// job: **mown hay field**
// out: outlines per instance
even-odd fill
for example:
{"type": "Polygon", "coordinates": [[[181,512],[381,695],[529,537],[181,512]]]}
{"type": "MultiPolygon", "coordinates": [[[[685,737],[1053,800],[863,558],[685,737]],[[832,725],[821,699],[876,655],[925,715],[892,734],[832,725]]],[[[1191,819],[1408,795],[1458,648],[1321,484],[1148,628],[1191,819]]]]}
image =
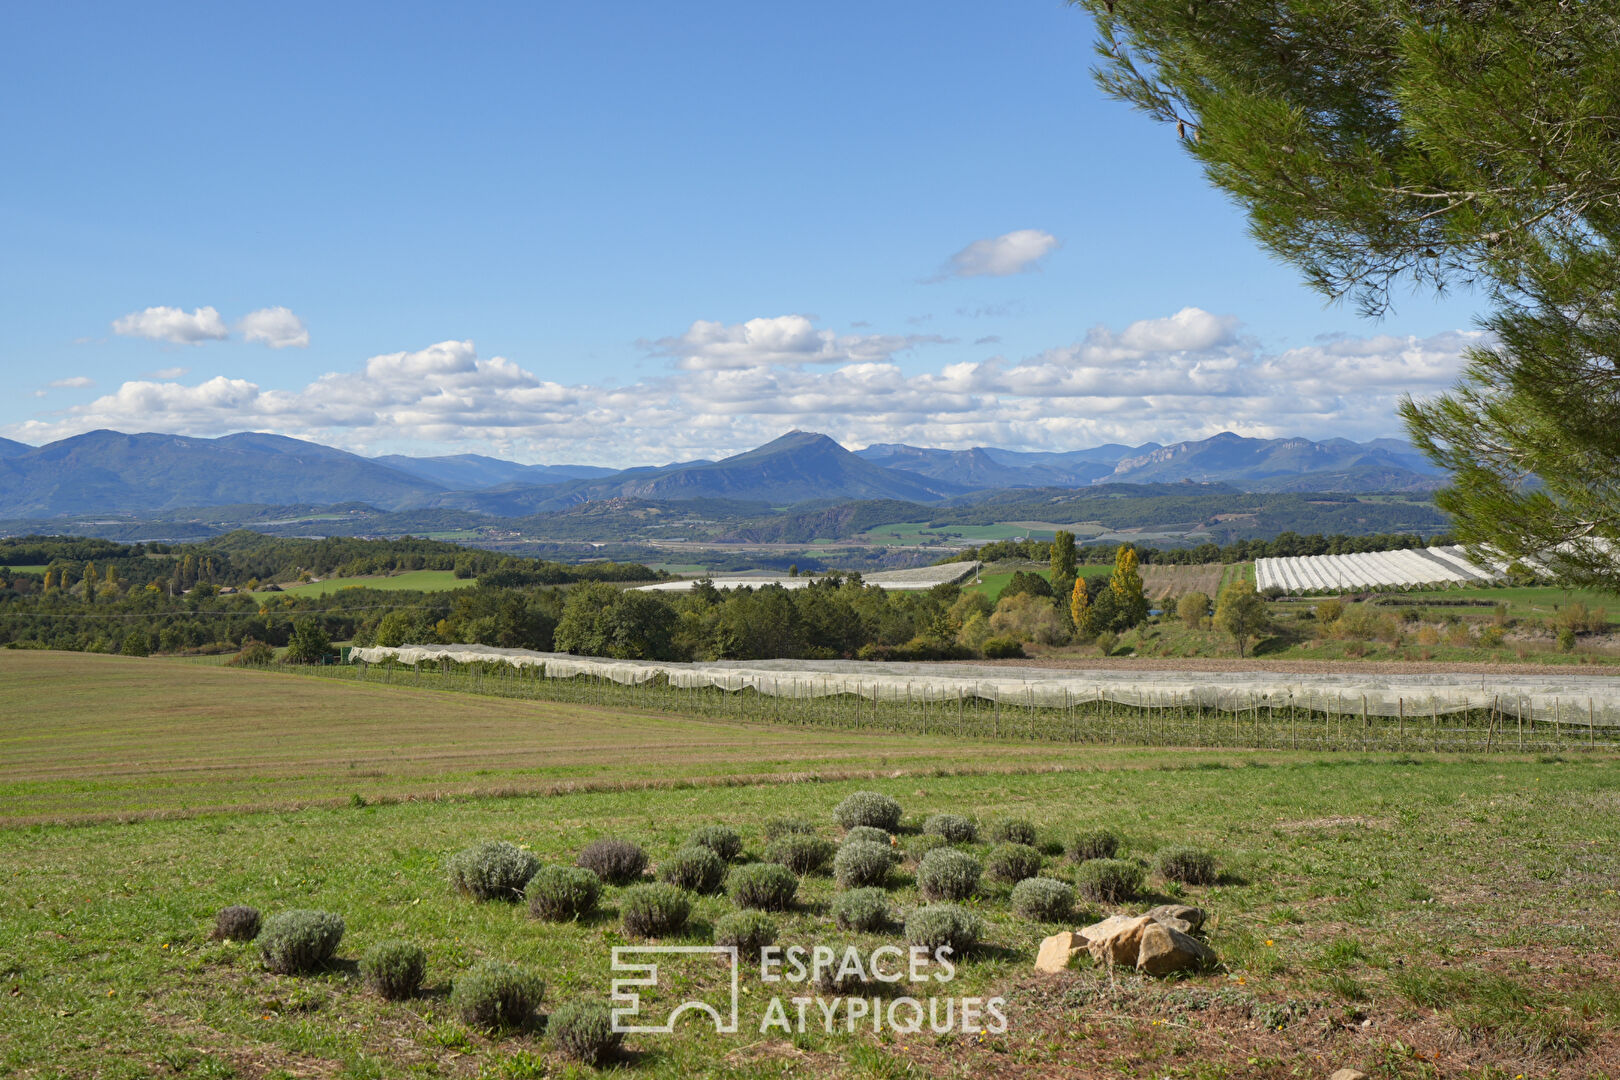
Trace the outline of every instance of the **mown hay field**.
{"type": "MultiPolygon", "coordinates": [[[[525,701],[158,659],[17,650],[0,654],[0,823],[159,815],[226,809],[287,807],[309,802],[549,791],[564,786],[724,781],[734,777],[976,769],[1009,769],[1155,761],[1168,751],[1058,747],[1029,743],[978,743],[946,737],[779,727],[755,720],[666,715],[654,710],[549,701],[525,701]]],[[[1217,755],[1189,751],[1199,760],[1224,760],[1217,755]]]]}

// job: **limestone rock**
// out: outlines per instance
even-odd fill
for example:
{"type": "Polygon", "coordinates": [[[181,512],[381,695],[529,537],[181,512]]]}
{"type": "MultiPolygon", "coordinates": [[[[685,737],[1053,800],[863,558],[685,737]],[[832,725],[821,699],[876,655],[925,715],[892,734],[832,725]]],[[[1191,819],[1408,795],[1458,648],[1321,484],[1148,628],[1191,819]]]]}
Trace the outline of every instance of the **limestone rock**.
{"type": "Polygon", "coordinates": [[[1132,917],[1114,916],[1084,929],[1080,932],[1087,942],[1087,949],[1098,964],[1135,966],[1144,930],[1157,924],[1147,916],[1132,917]]]}
{"type": "Polygon", "coordinates": [[[1203,910],[1192,906],[1176,904],[1167,904],[1152,908],[1145,914],[1161,924],[1184,934],[1194,934],[1199,931],[1207,917],[1203,910]]]}
{"type": "Polygon", "coordinates": [[[1180,970],[1201,967],[1214,959],[1212,951],[1200,941],[1163,923],[1149,919],[1148,924],[1141,933],[1135,967],[1146,974],[1161,975],[1180,970]]]}
{"type": "Polygon", "coordinates": [[[1037,971],[1047,973],[1060,973],[1066,970],[1074,953],[1085,947],[1085,940],[1077,933],[1066,931],[1046,938],[1041,944],[1035,965],[1037,971]]]}

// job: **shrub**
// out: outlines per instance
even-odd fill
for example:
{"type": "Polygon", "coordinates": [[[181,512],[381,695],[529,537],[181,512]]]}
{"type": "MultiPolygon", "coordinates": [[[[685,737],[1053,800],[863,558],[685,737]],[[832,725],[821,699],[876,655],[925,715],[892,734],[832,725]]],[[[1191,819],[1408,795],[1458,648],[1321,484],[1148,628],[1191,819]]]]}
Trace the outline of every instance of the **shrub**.
{"type": "Polygon", "coordinates": [[[233,666],[243,666],[260,667],[269,666],[275,662],[275,649],[266,643],[249,638],[244,640],[241,650],[228,663],[233,666]]]}
{"type": "Polygon", "coordinates": [[[691,906],[686,894],[672,884],[636,884],[625,891],[620,902],[622,922],[625,930],[634,937],[658,937],[677,932],[684,928],[690,915],[691,906]]]}
{"type": "Polygon", "coordinates": [[[1097,859],[1112,859],[1118,851],[1120,844],[1119,837],[1108,829],[1095,829],[1081,832],[1072,837],[1067,847],[1067,852],[1072,859],[1081,862],[1097,859]]]}
{"type": "Polygon", "coordinates": [[[606,1004],[591,1002],[570,1002],[561,1006],[548,1017],[546,1032],[554,1046],[565,1056],[594,1067],[603,1063],[615,1055],[622,1043],[623,1033],[613,1029],[612,1011],[606,1004]]]}
{"type": "Polygon", "coordinates": [[[647,856],[639,846],[629,841],[615,838],[605,838],[592,842],[581,851],[576,861],[578,866],[591,870],[603,881],[617,885],[627,884],[640,878],[647,864],[647,856]]]}
{"type": "Polygon", "coordinates": [[[217,913],[212,937],[216,940],[241,941],[251,941],[258,935],[262,922],[260,910],[250,906],[234,905],[223,908],[217,913]]]}
{"type": "Polygon", "coordinates": [[[971,896],[978,886],[982,868],[978,860],[963,852],[949,848],[941,848],[927,854],[919,865],[916,878],[919,891],[928,900],[960,900],[971,896]]]}
{"type": "Polygon", "coordinates": [[[1037,921],[1056,922],[1064,921],[1072,914],[1075,904],[1075,891],[1068,883],[1052,878],[1030,877],[1019,882],[1012,891],[1011,902],[1013,910],[1020,916],[1037,921]]]}
{"type": "Polygon", "coordinates": [[[890,845],[856,840],[841,846],[834,860],[834,876],[840,887],[846,889],[873,886],[882,886],[886,880],[893,861],[890,845]]]}
{"type": "Polygon", "coordinates": [[[761,948],[775,943],[778,935],[778,929],[774,921],[760,911],[754,910],[744,910],[727,914],[716,921],[714,929],[715,944],[736,947],[741,957],[757,956],[761,948]]]}
{"type": "Polygon", "coordinates": [[[767,860],[784,866],[796,874],[803,875],[817,872],[825,868],[837,850],[832,842],[821,837],[799,834],[790,834],[774,842],[767,851],[767,860]]]}
{"type": "Polygon", "coordinates": [[[1118,636],[1110,631],[1102,631],[1095,636],[1094,643],[1099,651],[1100,656],[1110,656],[1118,645],[1118,636]]]}
{"type": "Polygon", "coordinates": [[[1145,881],[1142,867],[1131,861],[1106,858],[1088,860],[1081,864],[1077,873],[1077,884],[1080,894],[1090,900],[1100,903],[1119,903],[1136,896],[1145,881]]]}
{"type": "Polygon", "coordinates": [[[906,845],[906,854],[918,863],[931,851],[950,846],[948,841],[942,836],[930,833],[923,833],[909,839],[906,845]]]}
{"type": "Polygon", "coordinates": [[[1036,827],[1026,820],[1018,819],[1000,820],[992,825],[989,831],[990,841],[997,843],[1016,843],[1036,847],[1038,835],[1036,827]]]}
{"type": "Polygon", "coordinates": [[[547,866],[540,868],[531,879],[526,890],[529,913],[535,917],[553,921],[576,920],[592,913],[597,908],[602,884],[596,873],[583,867],[567,866],[547,866]]]}
{"type": "Polygon", "coordinates": [[[1341,601],[1334,599],[1319,601],[1315,606],[1315,615],[1318,621],[1325,625],[1333,623],[1340,619],[1344,612],[1344,606],[1341,601]]]}
{"type": "Polygon", "coordinates": [[[906,918],[904,932],[908,945],[924,947],[932,951],[948,946],[952,951],[951,955],[959,957],[971,950],[980,936],[982,925],[978,917],[955,904],[934,904],[914,909],[906,918]]]}
{"type": "Polygon", "coordinates": [[[977,826],[973,821],[960,815],[944,813],[932,815],[926,819],[924,826],[925,833],[941,836],[951,844],[972,843],[977,840],[977,826]]]}
{"type": "Polygon", "coordinates": [[[525,1028],[543,998],[545,983],[531,972],[501,961],[484,960],[454,980],[449,1001],[451,1010],[466,1024],[483,1029],[504,1030],[525,1028]]]}
{"type": "Polygon", "coordinates": [[[987,857],[985,866],[987,875],[993,880],[1014,884],[1036,876],[1040,871],[1042,860],[1041,852],[1031,846],[1019,843],[1004,843],[993,849],[987,857]]]}
{"type": "Polygon", "coordinates": [[[517,900],[540,864],[534,855],[506,841],[492,841],[456,852],[447,862],[447,870],[452,886],[458,891],[479,901],[500,900],[517,900]]]}
{"type": "Polygon", "coordinates": [[[1004,659],[1023,658],[1025,654],[1021,643],[1013,637],[998,636],[985,639],[982,648],[982,653],[986,659],[1004,659]]]}
{"type": "Polygon", "coordinates": [[[425,974],[426,954],[420,947],[403,941],[384,941],[372,946],[362,957],[360,968],[365,985],[387,1000],[403,1000],[414,996],[419,990],[425,974]]]}
{"type": "Polygon", "coordinates": [[[877,843],[886,846],[890,846],[892,839],[890,832],[880,828],[865,826],[856,826],[848,831],[843,839],[842,843],[861,842],[877,843]]]}
{"type": "Polygon", "coordinates": [[[1155,855],[1155,868],[1165,879],[1185,884],[1206,885],[1215,883],[1217,877],[1216,862],[1212,854],[1203,850],[1186,846],[1177,846],[1159,850],[1155,855]]]}
{"type": "Polygon", "coordinates": [[[834,811],[837,822],[847,830],[860,826],[866,826],[893,832],[899,824],[903,810],[897,801],[880,793],[869,791],[858,791],[848,796],[838,804],[834,811]]]}
{"type": "Polygon", "coordinates": [[[273,973],[288,974],[310,971],[325,964],[333,956],[345,930],[344,920],[338,915],[322,911],[295,909],[272,916],[265,924],[257,939],[266,965],[273,973]]]}
{"type": "Polygon", "coordinates": [[[733,861],[741,855],[744,843],[738,833],[729,827],[721,825],[711,825],[694,830],[688,841],[688,846],[698,846],[707,848],[715,853],[721,859],[727,862],[733,861]]]}
{"type": "Polygon", "coordinates": [[[659,876],[662,880],[680,888],[700,893],[711,893],[717,890],[726,876],[725,862],[714,850],[705,846],[691,845],[680,849],[661,864],[659,876]]]}
{"type": "Polygon", "coordinates": [[[767,842],[773,842],[790,835],[811,835],[815,833],[815,827],[811,822],[798,818],[777,817],[767,821],[764,828],[765,835],[767,842]]]}
{"type": "Polygon", "coordinates": [[[837,895],[831,906],[831,912],[838,928],[848,931],[868,933],[883,929],[890,923],[891,917],[887,895],[882,888],[859,888],[837,895]]]}
{"type": "Polygon", "coordinates": [[[851,946],[840,943],[830,946],[833,958],[829,964],[813,966],[812,984],[818,993],[829,997],[845,995],[864,995],[869,984],[865,971],[852,964],[845,970],[844,960],[849,954],[851,946]]]}
{"type": "Polygon", "coordinates": [[[1559,650],[1565,652],[1572,652],[1576,644],[1576,632],[1568,626],[1559,629],[1557,636],[1557,642],[1559,650]]]}
{"type": "Polygon", "coordinates": [[[1479,644],[1484,647],[1491,648],[1499,647],[1505,639],[1505,632],[1502,627],[1493,625],[1483,628],[1479,635],[1479,644]]]}
{"type": "Polygon", "coordinates": [[[1204,619],[1210,615],[1210,600],[1208,595],[1194,590],[1182,596],[1176,605],[1176,613],[1187,628],[1195,630],[1200,628],[1204,619]]]}
{"type": "Polygon", "coordinates": [[[787,909],[793,902],[799,884],[798,877],[786,867],[773,863],[755,863],[734,868],[725,879],[727,892],[739,907],[778,911],[787,909]]]}

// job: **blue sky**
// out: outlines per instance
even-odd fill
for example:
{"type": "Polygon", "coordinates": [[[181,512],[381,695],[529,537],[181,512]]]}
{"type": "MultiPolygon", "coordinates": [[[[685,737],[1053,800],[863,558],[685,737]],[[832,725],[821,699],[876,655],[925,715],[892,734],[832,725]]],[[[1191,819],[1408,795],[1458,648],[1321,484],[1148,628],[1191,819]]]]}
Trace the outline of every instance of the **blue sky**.
{"type": "Polygon", "coordinates": [[[851,446],[880,441],[1049,448],[1200,437],[1225,428],[1266,435],[1395,435],[1394,399],[1448,385],[1474,316],[1470,297],[1412,298],[1376,325],[1325,302],[1251,243],[1241,214],[1207,186],[1170,131],[1101,96],[1089,76],[1092,28],[1085,14],[1056,0],[977,3],[370,5],[6,7],[0,117],[9,162],[0,180],[0,351],[15,390],[0,405],[0,434],[36,443],[97,427],[199,434],[268,429],[369,452],[488,452],[530,461],[652,462],[735,452],[795,426],[825,431],[851,446]]]}

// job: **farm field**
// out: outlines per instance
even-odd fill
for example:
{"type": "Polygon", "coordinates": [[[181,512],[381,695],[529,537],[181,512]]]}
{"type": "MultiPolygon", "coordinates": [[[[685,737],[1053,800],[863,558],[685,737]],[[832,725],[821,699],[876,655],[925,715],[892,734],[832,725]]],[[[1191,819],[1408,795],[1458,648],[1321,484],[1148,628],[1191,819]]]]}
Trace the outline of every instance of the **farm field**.
{"type": "Polygon", "coordinates": [[[942,737],[794,729],[565,703],[524,701],[232,668],[209,657],[200,662],[20,650],[0,652],[0,697],[7,723],[0,730],[0,822],[151,816],[240,807],[285,807],[307,802],[546,791],[571,785],[708,781],[735,776],[1017,767],[1156,759],[1156,754],[1027,744],[969,743],[942,737]]]}
{"type": "MultiPolygon", "coordinates": [[[[1217,564],[1187,566],[1148,564],[1139,567],[1143,579],[1144,591],[1150,600],[1158,601],[1194,590],[1204,591],[1214,599],[1217,593],[1225,568],[1217,564]]],[[[1006,564],[995,564],[990,572],[981,575],[982,584],[968,586],[971,590],[982,592],[994,599],[1010,582],[1015,569],[1033,570],[1050,581],[1050,569],[1040,564],[1031,563],[1006,569],[1006,564]]],[[[1083,564],[1076,569],[1082,577],[1107,576],[1113,572],[1113,563],[1083,564]]]]}
{"type": "Polygon", "coordinates": [[[33,564],[31,565],[12,565],[8,567],[11,571],[17,573],[36,574],[43,574],[48,567],[46,564],[33,564]]]}
{"type": "Polygon", "coordinates": [[[1082,542],[1105,531],[1102,526],[1094,523],[1066,524],[1032,521],[999,522],[986,525],[953,524],[932,526],[926,521],[884,524],[854,538],[860,541],[878,544],[919,544],[942,543],[980,544],[991,541],[1028,537],[1034,540],[1051,540],[1056,531],[1063,529],[1074,533],[1082,542]]]}
{"type": "MultiPolygon", "coordinates": [[[[470,578],[456,578],[452,570],[415,570],[384,576],[361,576],[332,578],[316,582],[283,586],[282,594],[300,596],[324,596],[345,588],[367,588],[385,591],[440,591],[471,587],[477,582],[470,578]]],[[[263,592],[254,595],[277,595],[263,592]]]]}
{"type": "MultiPolygon", "coordinates": [[[[855,789],[879,790],[903,804],[902,843],[931,812],[1030,820],[1047,848],[1042,873],[1072,881],[1077,867],[1056,848],[1079,829],[1114,829],[1124,858],[1148,860],[1165,845],[1190,842],[1215,854],[1222,872],[1214,885],[1176,885],[1152,874],[1139,898],[1112,905],[1086,902],[1060,925],[1014,915],[1004,885],[987,882],[969,906],[984,920],[983,945],[958,961],[948,995],[1005,998],[1006,1031],[902,1034],[838,1020],[826,1031],[814,1005],[804,1034],[759,1031],[768,997],[804,992],[743,970],[739,1033],[724,1036],[690,1018],[671,1035],[629,1035],[616,1076],[927,1077],[1171,1076],[1183,1080],[1317,1078],[1346,1065],[1384,1079],[1613,1076],[1620,1067],[1620,903],[1614,888],[1619,768],[1613,758],[1421,761],[1363,754],[1322,761],[1249,754],[1242,763],[1135,769],[1102,759],[1090,771],[986,777],[954,776],[573,793],[211,815],[125,824],[0,828],[0,965],[8,995],[0,1012],[0,1073],[20,1077],[491,1077],[583,1076],[537,1028],[499,1036],[462,1023],[445,1000],[449,985],[482,958],[519,962],[547,980],[543,1010],[609,995],[612,947],[634,941],[618,929],[623,889],[607,888],[600,915],[559,925],[529,919],[520,904],[476,903],[451,893],[442,866],[449,853],[492,838],[523,845],[545,863],[568,863],[586,842],[611,835],[636,842],[660,863],[697,827],[723,822],[741,833],[747,859],[763,852],[765,821],[791,814],[836,839],[831,809],[855,789]],[[1217,969],[1163,981],[1094,968],[1086,958],[1055,977],[1031,971],[1037,943],[1055,929],[1173,899],[1207,909],[1217,969]],[[304,907],[339,912],[347,926],[333,966],[306,977],[266,973],[253,946],[208,940],[214,911],[241,902],[275,913],[304,907]],[[384,938],[421,945],[428,960],[423,996],[391,1004],[363,989],[354,960],[384,938]]],[[[774,916],[783,944],[873,947],[904,942],[897,927],[870,933],[836,932],[827,913],[835,883],[811,873],[790,910],[774,916]]],[[[672,961],[679,995],[725,1004],[727,977],[720,965],[672,961]]],[[[697,895],[690,929],[660,943],[702,946],[731,900],[697,895]]],[[[889,874],[887,901],[901,913],[920,903],[911,858],[889,874]]],[[[648,1004],[674,1003],[661,989],[648,1004]]]]}

